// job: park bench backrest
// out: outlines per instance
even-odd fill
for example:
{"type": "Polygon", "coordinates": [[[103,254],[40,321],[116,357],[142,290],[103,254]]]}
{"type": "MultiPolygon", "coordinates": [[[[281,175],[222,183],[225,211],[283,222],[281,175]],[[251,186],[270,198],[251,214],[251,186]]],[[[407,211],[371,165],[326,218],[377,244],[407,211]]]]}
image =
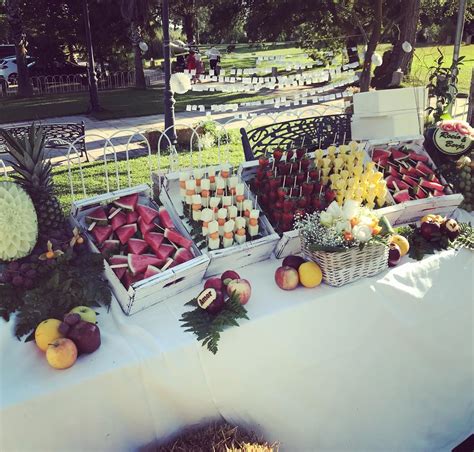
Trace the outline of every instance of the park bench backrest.
{"type": "Polygon", "coordinates": [[[351,139],[350,114],[338,114],[336,115],[320,116],[296,119],[288,121],[258,127],[247,131],[243,128],[240,129],[245,156],[246,161],[253,160],[267,151],[271,151],[278,146],[285,149],[289,146],[299,147],[303,145],[311,150],[320,147],[325,148],[333,143],[338,145],[351,139]]]}

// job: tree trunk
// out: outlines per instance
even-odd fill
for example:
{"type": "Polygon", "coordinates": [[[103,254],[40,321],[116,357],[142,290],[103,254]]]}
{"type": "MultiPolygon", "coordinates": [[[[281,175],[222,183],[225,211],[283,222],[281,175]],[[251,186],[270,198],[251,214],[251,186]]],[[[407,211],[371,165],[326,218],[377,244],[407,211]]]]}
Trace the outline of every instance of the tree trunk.
{"type": "Polygon", "coordinates": [[[12,37],[15,45],[15,49],[17,69],[18,84],[17,97],[31,97],[33,94],[33,88],[28,74],[28,70],[26,62],[26,54],[25,37],[23,31],[23,27],[21,15],[20,0],[7,0],[6,5],[7,19],[10,26],[12,37]]]}
{"type": "Polygon", "coordinates": [[[471,75],[471,81],[469,98],[468,107],[467,121],[473,128],[474,126],[474,70],[473,68],[471,75]]]}
{"type": "Polygon", "coordinates": [[[357,47],[357,41],[356,37],[348,37],[346,40],[345,44],[348,56],[349,62],[350,63],[348,64],[357,62],[358,65],[360,65],[360,61],[358,52],[357,47]]]}
{"type": "Polygon", "coordinates": [[[183,15],[183,26],[186,37],[187,43],[191,43],[195,41],[194,20],[194,16],[192,13],[188,13],[183,15]]]}
{"type": "Polygon", "coordinates": [[[388,84],[390,84],[392,74],[399,69],[406,75],[409,74],[409,70],[411,66],[411,59],[412,61],[415,46],[417,26],[420,13],[420,0],[404,0],[402,6],[403,10],[405,13],[400,25],[400,31],[398,39],[394,46],[385,70],[383,72],[387,73],[390,77],[387,76],[388,84]],[[403,50],[402,45],[406,41],[412,45],[412,51],[407,53],[403,50]]]}
{"type": "Polygon", "coordinates": [[[381,35],[382,19],[382,0],[376,0],[376,4],[374,8],[375,13],[372,26],[372,32],[367,46],[367,50],[365,54],[362,72],[360,78],[360,88],[361,92],[365,92],[369,90],[371,75],[371,68],[372,64],[371,62],[372,56],[376,48],[381,35]]]}
{"type": "Polygon", "coordinates": [[[132,22],[130,26],[131,28],[130,30],[131,40],[134,52],[135,81],[136,88],[141,89],[146,89],[146,85],[143,65],[143,61],[141,49],[139,47],[141,40],[141,32],[140,28],[136,23],[132,22]]]}

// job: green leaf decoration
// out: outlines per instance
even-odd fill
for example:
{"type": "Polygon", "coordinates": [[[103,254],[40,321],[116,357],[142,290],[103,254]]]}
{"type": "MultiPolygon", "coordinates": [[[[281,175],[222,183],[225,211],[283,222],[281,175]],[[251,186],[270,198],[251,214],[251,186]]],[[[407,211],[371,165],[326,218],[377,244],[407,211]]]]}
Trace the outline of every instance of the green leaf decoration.
{"type": "Polygon", "coordinates": [[[186,303],[185,306],[194,306],[194,310],[183,313],[180,321],[186,332],[191,332],[197,336],[197,340],[201,342],[203,347],[205,346],[211,353],[216,354],[218,350],[218,343],[220,339],[220,334],[228,327],[239,326],[238,319],[249,319],[247,315],[247,311],[244,306],[240,304],[239,297],[235,292],[226,302],[223,310],[214,316],[207,311],[198,306],[197,299],[195,298],[186,303]]]}

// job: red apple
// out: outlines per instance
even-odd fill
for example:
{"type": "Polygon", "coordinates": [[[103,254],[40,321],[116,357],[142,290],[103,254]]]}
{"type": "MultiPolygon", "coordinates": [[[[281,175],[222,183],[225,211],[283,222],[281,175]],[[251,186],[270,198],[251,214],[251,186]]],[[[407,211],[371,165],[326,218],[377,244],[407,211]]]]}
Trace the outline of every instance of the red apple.
{"type": "Polygon", "coordinates": [[[284,267],[288,266],[293,268],[298,271],[299,266],[304,263],[306,262],[305,259],[300,256],[292,255],[288,255],[290,256],[285,257],[282,263],[282,267],[284,267]]]}
{"type": "Polygon", "coordinates": [[[391,267],[397,266],[401,259],[401,252],[400,248],[396,243],[392,242],[391,244],[390,242],[389,248],[388,265],[391,267]]]}
{"type": "Polygon", "coordinates": [[[420,234],[428,241],[436,241],[440,239],[441,232],[440,230],[440,226],[438,223],[434,222],[423,222],[421,225],[420,230],[420,234]]]}
{"type": "Polygon", "coordinates": [[[204,288],[205,289],[209,288],[213,288],[217,290],[223,290],[223,283],[222,279],[217,277],[213,277],[205,281],[204,288]]]}
{"type": "Polygon", "coordinates": [[[249,301],[251,294],[251,285],[247,280],[243,279],[232,279],[227,285],[227,292],[230,297],[235,293],[239,298],[240,304],[245,305],[249,301]]]}
{"type": "Polygon", "coordinates": [[[240,275],[234,271],[230,270],[226,270],[221,276],[221,280],[223,284],[224,287],[228,285],[228,283],[232,280],[236,280],[240,279],[240,275]]]}
{"type": "Polygon", "coordinates": [[[286,290],[293,290],[298,286],[299,282],[299,278],[298,271],[292,267],[288,266],[282,266],[277,269],[275,273],[275,281],[279,288],[286,290]]]}

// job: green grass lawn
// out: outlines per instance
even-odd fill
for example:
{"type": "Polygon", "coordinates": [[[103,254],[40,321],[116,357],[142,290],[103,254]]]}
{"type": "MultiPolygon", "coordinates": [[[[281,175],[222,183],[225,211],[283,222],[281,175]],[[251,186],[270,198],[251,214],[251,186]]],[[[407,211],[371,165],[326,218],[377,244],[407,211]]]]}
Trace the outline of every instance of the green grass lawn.
{"type": "MultiPolygon", "coordinates": [[[[88,93],[72,93],[43,96],[36,96],[30,99],[0,98],[0,123],[28,120],[36,120],[51,117],[86,114],[88,107],[88,93]]],[[[163,93],[161,88],[153,88],[145,91],[130,89],[122,89],[110,91],[103,91],[99,93],[100,101],[103,111],[94,115],[98,119],[111,119],[159,114],[163,113],[163,93]]],[[[246,46],[238,46],[235,52],[230,54],[223,54],[222,66],[227,69],[232,67],[247,68],[256,66],[256,57],[264,55],[288,55],[287,61],[303,63],[311,61],[303,57],[304,50],[293,46],[278,45],[273,48],[259,49],[251,49],[246,46]]],[[[215,92],[190,92],[183,95],[177,95],[175,108],[177,112],[184,111],[187,104],[203,105],[220,104],[261,100],[271,98],[272,94],[227,93],[215,92]]],[[[427,84],[429,69],[435,62],[439,55],[436,47],[430,46],[416,48],[411,77],[405,84],[427,84]]],[[[461,54],[466,56],[465,64],[461,68],[459,76],[459,91],[466,94],[469,90],[471,74],[474,58],[474,45],[461,47],[461,54]]],[[[453,46],[439,46],[445,56],[446,65],[449,65],[452,57],[453,46]]],[[[380,53],[387,49],[390,45],[382,44],[377,48],[380,53]]],[[[263,62],[262,67],[275,65],[274,61],[263,62]]]]}

